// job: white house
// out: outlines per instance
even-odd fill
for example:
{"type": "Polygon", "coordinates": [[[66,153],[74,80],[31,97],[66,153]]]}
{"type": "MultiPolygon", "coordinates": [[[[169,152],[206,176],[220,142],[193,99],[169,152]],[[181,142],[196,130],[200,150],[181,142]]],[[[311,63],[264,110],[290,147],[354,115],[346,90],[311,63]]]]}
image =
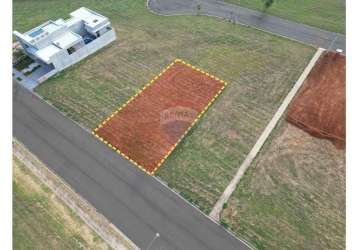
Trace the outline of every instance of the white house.
{"type": "Polygon", "coordinates": [[[112,42],[116,39],[116,35],[108,18],[96,12],[84,7],[82,7],[69,14],[71,16],[68,20],[59,19],[55,21],[50,20],[39,26],[23,34],[16,31],[12,32],[21,45],[25,53],[45,69],[44,74],[39,76],[36,81],[40,83],[56,73],[74,64],[112,42]]]}

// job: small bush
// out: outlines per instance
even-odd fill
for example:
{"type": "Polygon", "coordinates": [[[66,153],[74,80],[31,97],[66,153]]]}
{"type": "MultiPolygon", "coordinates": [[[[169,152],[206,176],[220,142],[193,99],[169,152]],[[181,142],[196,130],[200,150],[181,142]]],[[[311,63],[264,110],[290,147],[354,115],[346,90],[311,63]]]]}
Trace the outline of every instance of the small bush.
{"type": "Polygon", "coordinates": [[[229,206],[228,205],[226,201],[223,205],[223,209],[225,209],[229,206]]]}
{"type": "Polygon", "coordinates": [[[224,220],[220,220],[220,224],[227,229],[229,228],[228,222],[227,224],[224,220]]]}

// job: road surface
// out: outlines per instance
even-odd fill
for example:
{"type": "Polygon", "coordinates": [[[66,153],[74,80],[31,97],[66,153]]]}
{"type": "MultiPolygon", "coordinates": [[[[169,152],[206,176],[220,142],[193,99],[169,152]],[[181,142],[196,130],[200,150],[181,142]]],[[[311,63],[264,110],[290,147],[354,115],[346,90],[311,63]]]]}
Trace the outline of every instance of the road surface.
{"type": "Polygon", "coordinates": [[[198,210],[182,199],[154,178],[139,170],[126,160],[111,150],[88,132],[67,118],[29,91],[14,82],[13,111],[13,135],[26,146],[50,168],[67,182],[78,193],[95,207],[135,243],[142,249],[158,249],[162,250],[177,249],[191,250],[210,249],[224,250],[237,249],[250,249],[244,242],[236,238],[221,227],[210,220],[198,210]],[[159,238],[154,236],[159,233],[159,238]]]}
{"type": "Polygon", "coordinates": [[[342,49],[345,51],[345,35],[328,31],[277,17],[268,15],[261,12],[242,7],[217,0],[148,0],[147,4],[149,9],[158,14],[167,15],[198,15],[197,5],[200,4],[201,8],[199,12],[200,15],[208,15],[233,20],[238,23],[281,36],[306,44],[331,50],[342,49]]]}

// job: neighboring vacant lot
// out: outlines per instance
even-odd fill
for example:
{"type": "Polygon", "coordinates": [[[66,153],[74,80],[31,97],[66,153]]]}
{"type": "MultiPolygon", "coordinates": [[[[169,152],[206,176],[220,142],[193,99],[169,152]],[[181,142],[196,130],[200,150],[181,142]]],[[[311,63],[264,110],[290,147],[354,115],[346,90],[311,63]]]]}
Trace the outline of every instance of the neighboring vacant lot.
{"type": "MultiPolygon", "coordinates": [[[[275,0],[272,6],[267,11],[267,13],[298,22],[303,23],[323,29],[345,34],[345,0],[307,0],[303,1],[295,0],[275,0]]],[[[240,5],[249,8],[257,10],[263,10],[263,0],[224,0],[227,2],[240,5]]]]}
{"type": "Polygon", "coordinates": [[[346,115],[345,102],[346,98],[345,94],[346,76],[346,57],[337,53],[329,52],[323,54],[310,73],[305,82],[302,88],[291,104],[288,111],[287,120],[291,123],[303,129],[313,135],[322,138],[327,138],[333,141],[338,148],[345,148],[346,124],[345,126],[346,115]]]}
{"type": "Polygon", "coordinates": [[[14,249],[109,249],[108,245],[100,238],[78,217],[65,205],[45,186],[14,156],[13,163],[13,237],[14,249]]]}
{"type": "Polygon", "coordinates": [[[95,134],[105,141],[113,149],[127,157],[143,170],[150,174],[154,173],[171,153],[193,125],[202,115],[214,100],[222,91],[225,86],[224,82],[207,75],[181,61],[177,61],[171,64],[154,79],[144,87],[144,89],[131,98],[129,102],[117,110],[94,130],[95,134]]]}
{"type": "Polygon", "coordinates": [[[228,224],[230,228],[242,237],[247,239],[259,249],[345,249],[345,172],[344,151],[336,149],[332,142],[322,139],[318,139],[284,121],[283,119],[280,126],[276,128],[272,137],[266,144],[239,184],[237,189],[229,201],[228,206],[224,211],[223,221],[228,224]]]}
{"type": "Polygon", "coordinates": [[[74,120],[92,130],[105,118],[125,102],[167,65],[179,57],[228,82],[226,89],[210,110],[194,127],[177,147],[156,174],[189,200],[199,205],[204,212],[208,213],[261,133],[313,54],[315,49],[279,37],[238,25],[234,25],[213,17],[187,16],[164,17],[153,14],[145,8],[145,1],[124,0],[120,1],[72,1],[68,0],[56,1],[35,0],[21,1],[14,0],[14,28],[23,31],[51,18],[66,17],[68,13],[80,6],[86,6],[108,16],[117,32],[119,38],[110,46],[46,82],[36,89],[38,93],[74,120]]]}

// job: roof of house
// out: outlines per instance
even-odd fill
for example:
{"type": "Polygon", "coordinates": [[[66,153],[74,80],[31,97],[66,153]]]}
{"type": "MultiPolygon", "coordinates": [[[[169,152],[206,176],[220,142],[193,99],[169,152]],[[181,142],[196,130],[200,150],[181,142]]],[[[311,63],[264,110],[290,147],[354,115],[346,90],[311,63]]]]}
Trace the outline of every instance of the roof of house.
{"type": "Polygon", "coordinates": [[[102,24],[107,21],[108,21],[107,17],[101,15],[95,12],[84,7],[82,7],[74,11],[70,14],[73,17],[75,17],[80,19],[84,21],[88,27],[93,28],[95,28],[98,24],[102,24]]]}
{"type": "Polygon", "coordinates": [[[71,17],[67,20],[61,19],[54,21],[50,20],[22,34],[14,30],[14,34],[17,38],[22,40],[27,45],[26,50],[40,59],[46,62],[49,62],[52,56],[63,49],[67,49],[83,40],[81,36],[74,31],[72,31],[72,27],[78,23],[83,23],[87,32],[93,33],[107,25],[109,21],[108,18],[84,7],[82,7],[70,13],[71,17]]]}
{"type": "Polygon", "coordinates": [[[53,55],[61,51],[62,50],[58,47],[52,44],[42,49],[36,51],[35,54],[37,57],[46,62],[49,62],[52,55],[53,55]]]}
{"type": "Polygon", "coordinates": [[[83,39],[78,35],[70,31],[67,31],[57,38],[53,40],[53,44],[62,49],[66,49],[74,45],[83,39]]]}
{"type": "Polygon", "coordinates": [[[61,28],[61,26],[52,21],[47,21],[41,25],[23,34],[28,36],[34,39],[40,36],[48,35],[49,34],[61,28]]]}

